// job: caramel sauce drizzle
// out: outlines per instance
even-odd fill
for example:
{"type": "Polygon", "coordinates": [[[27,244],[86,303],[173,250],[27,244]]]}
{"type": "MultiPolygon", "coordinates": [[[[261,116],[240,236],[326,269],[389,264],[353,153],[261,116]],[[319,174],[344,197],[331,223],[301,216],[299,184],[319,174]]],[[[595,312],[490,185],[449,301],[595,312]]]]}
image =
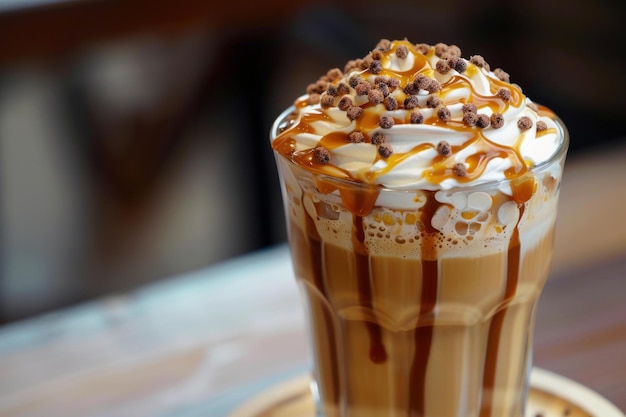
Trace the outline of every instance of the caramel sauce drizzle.
{"type": "MultiPolygon", "coordinates": [[[[363,216],[355,215],[353,218],[353,242],[359,301],[360,306],[368,311],[373,311],[373,290],[370,278],[370,262],[369,253],[365,243],[365,228],[363,222],[363,216]]],[[[384,363],[387,359],[387,355],[382,338],[382,328],[374,317],[364,322],[370,339],[369,355],[370,359],[373,363],[384,363]]]]}
{"type": "Polygon", "coordinates": [[[421,246],[422,286],[419,312],[414,332],[414,344],[415,350],[410,370],[409,391],[411,395],[409,404],[410,416],[426,416],[426,372],[432,346],[433,330],[433,324],[438,293],[439,271],[437,256],[437,249],[436,236],[438,231],[432,226],[432,219],[439,205],[433,192],[428,192],[425,205],[422,207],[420,219],[424,229],[422,236],[423,240],[421,246]]]}
{"type": "Polygon", "coordinates": [[[519,225],[525,212],[526,202],[530,200],[534,192],[535,182],[533,178],[526,176],[512,183],[513,199],[517,204],[520,211],[518,220],[512,232],[507,253],[507,263],[505,293],[500,303],[501,307],[493,317],[490,324],[487,343],[483,377],[483,396],[481,403],[480,417],[491,417],[493,413],[493,401],[495,393],[495,388],[500,342],[505,317],[510,303],[516,294],[519,281],[519,277],[521,257],[521,245],[519,231],[519,225]]]}
{"type": "MultiPolygon", "coordinates": [[[[452,178],[461,183],[468,183],[483,175],[489,162],[497,158],[510,159],[511,167],[505,171],[505,178],[512,179],[520,176],[528,171],[528,166],[517,149],[497,144],[486,138],[480,130],[476,130],[474,136],[461,145],[452,147],[452,155],[472,145],[476,145],[479,151],[467,157],[467,176],[459,177],[454,174],[453,168],[454,160],[452,156],[446,158],[438,156],[433,159],[431,169],[424,172],[425,179],[431,183],[436,184],[452,178]]],[[[356,178],[347,171],[334,165],[328,164],[324,165],[316,161],[313,155],[313,149],[295,152],[295,139],[286,136],[276,139],[274,148],[281,154],[285,151],[291,154],[291,161],[305,168],[312,172],[364,183],[375,184],[376,179],[392,171],[395,167],[409,158],[435,146],[430,143],[419,143],[406,153],[395,153],[386,159],[387,165],[375,171],[365,171],[361,177],[356,178]]],[[[323,137],[320,141],[320,146],[332,149],[343,146],[347,143],[347,134],[335,132],[323,137]]]]}
{"type": "MultiPolygon", "coordinates": [[[[322,188],[328,192],[339,191],[344,201],[353,212],[361,215],[371,209],[372,199],[380,187],[377,183],[378,178],[390,172],[407,159],[433,147],[431,143],[418,143],[406,153],[395,152],[385,160],[386,164],[376,170],[364,169],[354,174],[331,163],[323,164],[316,160],[313,149],[297,150],[295,135],[305,133],[315,134],[314,123],[319,122],[337,123],[322,109],[305,112],[273,141],[272,146],[278,153],[316,175],[324,175],[363,184],[368,191],[355,193],[337,185],[324,184],[322,188]]],[[[483,175],[489,163],[497,158],[509,159],[511,166],[505,173],[507,180],[522,176],[528,171],[529,165],[521,156],[518,143],[512,147],[495,144],[485,137],[481,128],[467,126],[460,120],[443,121],[435,115],[424,120],[424,124],[441,127],[459,132],[469,132],[472,136],[462,145],[453,146],[451,156],[470,146],[475,146],[479,150],[466,158],[467,175],[459,177],[453,169],[455,161],[452,156],[433,158],[431,168],[424,171],[423,178],[430,183],[437,184],[452,178],[461,183],[469,183],[483,175]]],[[[446,105],[458,103],[474,103],[478,109],[489,108],[492,112],[503,113],[511,107],[523,106],[525,97],[519,88],[495,78],[487,77],[492,95],[483,95],[477,91],[471,79],[480,69],[472,64],[468,64],[466,73],[454,75],[441,84],[442,89],[437,94],[446,105]],[[469,98],[445,99],[459,89],[470,90],[469,98]],[[496,96],[499,88],[507,88],[512,95],[508,101],[496,96]]],[[[425,55],[418,51],[414,45],[407,41],[394,41],[389,50],[384,52],[381,60],[383,68],[377,75],[396,78],[400,81],[399,89],[403,88],[420,74],[433,77],[435,71],[430,62],[435,52],[433,48],[425,55]],[[411,67],[403,70],[385,69],[394,57],[395,52],[402,44],[414,55],[411,67]]],[[[355,130],[364,133],[365,141],[372,143],[369,134],[379,126],[382,104],[376,106],[368,102],[360,106],[364,111],[356,122],[355,130]]],[[[332,150],[348,144],[347,133],[333,132],[321,138],[317,145],[332,150]]],[[[296,101],[296,108],[303,109],[307,104],[304,98],[296,101]]],[[[540,114],[554,116],[550,109],[539,107],[540,114]]],[[[394,115],[395,124],[406,124],[409,119],[401,120],[394,115]]],[[[360,70],[362,77],[370,76],[370,69],[360,70]]],[[[538,133],[537,137],[554,132],[553,128],[538,133]]],[[[383,158],[377,154],[372,163],[379,162],[383,158]]],[[[343,78],[335,81],[335,85],[346,80],[343,78]]]]}
{"type": "Polygon", "coordinates": [[[404,86],[412,81],[417,75],[421,73],[428,76],[432,76],[433,70],[428,60],[429,56],[423,54],[418,51],[413,44],[407,41],[397,41],[392,44],[391,49],[385,53],[382,61],[383,67],[390,62],[397,48],[402,45],[406,46],[413,55],[414,59],[413,65],[410,69],[402,71],[395,71],[387,69],[383,69],[379,75],[398,78],[400,82],[400,86],[404,86]]]}
{"type": "MultiPolygon", "coordinates": [[[[304,112],[272,142],[272,147],[280,154],[316,175],[327,176],[362,184],[365,191],[355,192],[324,180],[317,181],[326,192],[338,191],[354,213],[364,214],[371,208],[378,189],[377,180],[382,176],[389,173],[409,158],[434,147],[431,143],[418,143],[406,152],[393,152],[377,170],[366,169],[353,173],[331,163],[323,164],[316,160],[313,149],[297,150],[295,136],[304,133],[315,134],[314,124],[320,122],[336,123],[322,108],[304,112]],[[362,208],[357,204],[366,204],[362,208]]],[[[503,173],[508,180],[523,176],[529,170],[529,163],[523,159],[519,150],[522,134],[513,147],[499,145],[486,138],[480,127],[471,127],[458,120],[444,122],[434,115],[424,120],[424,124],[441,127],[459,132],[471,133],[471,137],[460,145],[452,145],[452,156],[470,146],[475,146],[477,150],[463,161],[467,168],[467,174],[463,178],[454,173],[453,166],[455,162],[453,157],[435,156],[431,162],[431,168],[424,171],[422,178],[435,185],[452,178],[461,183],[469,183],[483,175],[489,163],[497,158],[509,159],[511,167],[503,173]]],[[[473,103],[479,109],[489,108],[492,112],[503,113],[510,107],[521,107],[526,98],[518,87],[492,77],[486,77],[491,95],[479,94],[471,79],[481,70],[472,64],[468,64],[466,73],[454,75],[441,84],[441,90],[437,93],[444,104],[473,103]],[[512,95],[508,101],[498,97],[497,92],[500,88],[507,88],[512,95]],[[460,89],[471,92],[467,98],[453,98],[453,92],[460,89]]],[[[377,75],[399,79],[401,89],[421,74],[432,77],[435,71],[430,62],[434,55],[434,47],[424,56],[410,41],[392,41],[391,48],[383,53],[382,60],[383,69],[377,75]],[[411,67],[403,70],[385,69],[394,57],[395,51],[403,44],[414,57],[411,67]]],[[[355,130],[363,132],[366,142],[371,143],[370,133],[379,127],[382,104],[374,105],[369,102],[361,105],[364,111],[356,122],[355,130]]],[[[322,137],[317,145],[332,150],[348,144],[348,135],[342,132],[333,132],[322,137]]],[[[538,106],[539,115],[555,117],[554,113],[544,106],[538,106]]],[[[301,109],[308,105],[303,97],[296,102],[296,108],[301,109]]],[[[551,128],[537,133],[537,137],[555,133],[555,129],[551,128]]],[[[409,119],[402,120],[394,116],[395,125],[406,124],[409,119]]],[[[363,77],[371,76],[369,69],[359,71],[363,77]]],[[[377,154],[372,163],[378,162],[384,158],[377,154]]],[[[334,81],[337,85],[346,78],[334,81]]]]}

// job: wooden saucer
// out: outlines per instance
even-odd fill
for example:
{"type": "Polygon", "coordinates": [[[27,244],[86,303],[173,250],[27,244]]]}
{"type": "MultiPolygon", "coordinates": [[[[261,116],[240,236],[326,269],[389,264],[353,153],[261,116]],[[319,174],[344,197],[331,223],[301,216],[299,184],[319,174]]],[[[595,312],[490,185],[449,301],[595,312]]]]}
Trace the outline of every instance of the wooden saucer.
{"type": "MultiPolygon", "coordinates": [[[[542,369],[534,368],[531,374],[531,385],[526,413],[526,417],[534,417],[538,415],[545,417],[562,417],[566,415],[570,417],[626,417],[615,406],[593,391],[569,379],[542,369]]],[[[308,375],[304,375],[273,387],[247,402],[231,413],[230,417],[315,417],[313,401],[309,389],[310,379],[308,375]]]]}

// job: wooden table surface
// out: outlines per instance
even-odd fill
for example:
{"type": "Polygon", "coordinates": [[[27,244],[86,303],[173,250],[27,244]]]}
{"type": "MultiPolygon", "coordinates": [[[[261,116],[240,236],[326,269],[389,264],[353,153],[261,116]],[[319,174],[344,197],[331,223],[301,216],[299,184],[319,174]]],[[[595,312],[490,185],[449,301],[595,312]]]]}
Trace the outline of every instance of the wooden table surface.
{"type": "MultiPolygon", "coordinates": [[[[281,245],[114,297],[107,298],[0,328],[0,417],[27,416],[97,417],[192,416],[217,417],[224,416],[243,401],[276,383],[306,372],[307,362],[302,308],[291,270],[287,248],[281,245]]],[[[563,186],[553,273],[540,300],[535,341],[535,364],[575,380],[603,395],[621,409],[626,409],[626,225],[618,220],[625,206],[626,152],[626,148],[606,154],[590,155],[569,161],[563,186]]]]}

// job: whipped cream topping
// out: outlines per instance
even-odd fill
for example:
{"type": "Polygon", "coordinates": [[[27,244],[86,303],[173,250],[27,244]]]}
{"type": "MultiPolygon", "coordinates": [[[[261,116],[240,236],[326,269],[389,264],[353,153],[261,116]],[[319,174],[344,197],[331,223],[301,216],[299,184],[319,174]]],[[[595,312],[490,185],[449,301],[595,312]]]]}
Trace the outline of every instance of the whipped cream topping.
{"type": "Polygon", "coordinates": [[[277,152],[312,171],[392,189],[415,189],[440,190],[520,177],[532,167],[549,160],[557,151],[563,140],[563,133],[552,112],[535,104],[523,94],[519,86],[509,83],[509,75],[500,69],[491,70],[482,57],[461,58],[459,47],[440,44],[433,46],[411,43],[405,40],[391,42],[383,40],[363,59],[352,61],[341,71],[335,68],[307,89],[307,94],[296,100],[294,112],[280,134],[273,140],[273,147],[277,152]]]}

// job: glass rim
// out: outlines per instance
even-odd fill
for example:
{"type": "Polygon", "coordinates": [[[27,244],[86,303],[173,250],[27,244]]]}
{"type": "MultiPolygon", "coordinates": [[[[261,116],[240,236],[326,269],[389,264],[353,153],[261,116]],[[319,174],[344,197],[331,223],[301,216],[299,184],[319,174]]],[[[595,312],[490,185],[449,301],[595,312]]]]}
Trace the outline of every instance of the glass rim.
{"type": "MultiPolygon", "coordinates": [[[[555,152],[546,160],[538,164],[528,168],[528,173],[538,173],[557,162],[561,161],[569,148],[570,138],[568,130],[560,117],[553,113],[558,130],[558,132],[563,139],[555,152]]],[[[381,184],[371,184],[352,179],[340,178],[325,174],[317,174],[322,178],[344,184],[353,186],[359,188],[374,188],[380,191],[407,192],[430,190],[422,186],[417,187],[397,188],[388,187],[381,184]]],[[[507,179],[500,179],[454,186],[449,188],[435,187],[431,190],[441,190],[448,191],[455,190],[491,188],[496,188],[500,185],[510,183],[522,177],[507,179]]],[[[281,125],[295,109],[294,104],[282,111],[272,124],[270,131],[270,145],[279,134],[278,131],[281,125]]],[[[278,152],[274,151],[276,155],[295,167],[299,168],[307,172],[312,172],[303,167],[298,165],[278,152]]]]}

